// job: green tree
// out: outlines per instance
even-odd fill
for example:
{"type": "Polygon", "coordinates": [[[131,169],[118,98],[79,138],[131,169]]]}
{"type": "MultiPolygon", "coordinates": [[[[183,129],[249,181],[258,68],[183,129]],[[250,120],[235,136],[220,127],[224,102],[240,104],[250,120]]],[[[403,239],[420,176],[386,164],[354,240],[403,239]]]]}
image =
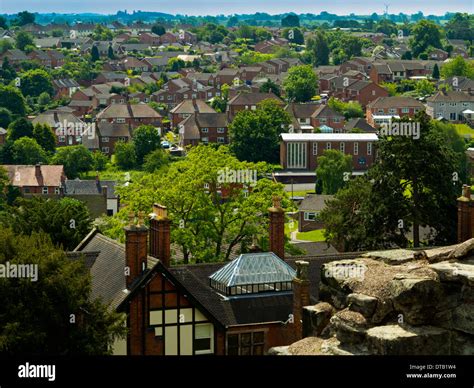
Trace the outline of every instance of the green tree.
{"type": "Polygon", "coordinates": [[[121,202],[129,209],[140,210],[149,212],[151,204],[156,202],[167,206],[169,218],[173,220],[172,241],[178,245],[186,262],[216,261],[229,260],[232,251],[236,250],[240,245],[243,249],[251,244],[253,237],[267,236],[267,210],[272,204],[272,194],[281,195],[283,199],[282,206],[287,207],[292,205],[283,191],[283,186],[268,179],[257,179],[268,170],[268,166],[262,163],[256,164],[239,161],[230,154],[227,146],[216,148],[200,145],[191,150],[183,160],[173,163],[165,173],[146,174],[129,185],[120,189],[121,202]],[[252,179],[248,179],[238,184],[226,175],[231,171],[248,171],[252,179]]]}
{"type": "Polygon", "coordinates": [[[120,169],[125,170],[131,169],[136,167],[137,163],[137,157],[135,147],[133,142],[124,142],[118,141],[115,145],[114,155],[116,164],[120,169]]]}
{"type": "Polygon", "coordinates": [[[11,111],[6,108],[0,107],[0,128],[7,128],[10,124],[12,121],[12,115],[11,111]]]}
{"type": "Polygon", "coordinates": [[[100,151],[96,151],[92,153],[93,163],[93,169],[97,171],[101,171],[105,170],[109,161],[109,160],[108,156],[100,151]]]}
{"type": "Polygon", "coordinates": [[[145,156],[143,167],[146,172],[152,173],[169,164],[169,156],[164,150],[160,149],[155,149],[157,150],[152,151],[145,156]]]}
{"type": "Polygon", "coordinates": [[[16,48],[23,51],[29,46],[34,46],[34,40],[33,36],[29,33],[21,30],[16,35],[15,40],[15,44],[16,48]]]}
{"type": "Polygon", "coordinates": [[[310,65],[293,66],[289,69],[287,78],[284,80],[283,85],[289,100],[295,102],[305,102],[310,101],[312,97],[316,95],[317,89],[317,77],[310,65]]]}
{"type": "Polygon", "coordinates": [[[25,97],[21,94],[20,90],[12,86],[8,86],[0,85],[0,106],[6,108],[12,112],[12,114],[20,116],[24,116],[27,110],[26,105],[25,97]]]}
{"type": "Polygon", "coordinates": [[[272,93],[279,97],[280,97],[281,93],[280,88],[276,83],[269,78],[260,86],[260,87],[259,91],[263,93],[272,93]]]}
{"type": "Polygon", "coordinates": [[[94,166],[94,161],[92,156],[92,152],[82,145],[77,145],[73,146],[59,147],[56,153],[51,160],[51,164],[63,165],[65,173],[68,179],[74,179],[78,177],[80,173],[87,172],[91,170],[94,166]]]}
{"type": "Polygon", "coordinates": [[[426,51],[430,46],[436,48],[442,48],[441,37],[441,32],[438,26],[434,22],[429,20],[424,19],[416,23],[412,30],[412,34],[413,36],[410,41],[411,50],[414,57],[418,57],[422,53],[426,51]]]}
{"type": "Polygon", "coordinates": [[[91,60],[92,62],[96,62],[100,60],[100,54],[97,46],[95,45],[93,45],[91,51],[91,60]]]}
{"type": "Polygon", "coordinates": [[[299,27],[300,25],[300,21],[298,16],[294,14],[289,14],[281,19],[281,26],[284,27],[299,27]]]}
{"type": "Polygon", "coordinates": [[[308,39],[307,46],[307,51],[310,52],[311,57],[311,61],[314,66],[329,65],[329,57],[330,51],[327,40],[326,36],[323,32],[319,31],[313,37],[308,39]]]}
{"type": "Polygon", "coordinates": [[[6,30],[8,29],[7,21],[5,17],[1,16],[0,17],[0,28],[6,30]]]}
{"type": "Polygon", "coordinates": [[[445,28],[446,32],[449,39],[458,39],[463,40],[470,41],[474,40],[474,16],[466,13],[457,13],[446,23],[445,28]]]}
{"type": "Polygon", "coordinates": [[[174,58],[170,58],[167,65],[168,70],[171,71],[175,72],[180,70],[185,67],[186,64],[185,63],[183,60],[176,57],[172,57],[174,58]]]}
{"type": "Polygon", "coordinates": [[[17,74],[15,70],[12,65],[11,65],[7,56],[6,55],[3,59],[2,66],[0,70],[0,76],[4,81],[6,83],[10,82],[17,77],[17,74]]]}
{"type": "Polygon", "coordinates": [[[351,118],[364,117],[364,112],[361,105],[355,101],[344,102],[336,98],[331,97],[328,102],[328,106],[332,109],[341,114],[344,115],[345,119],[347,120],[351,118]]]}
{"type": "Polygon", "coordinates": [[[290,43],[298,44],[299,45],[303,45],[304,43],[304,36],[300,29],[298,28],[288,28],[283,31],[283,36],[290,41],[290,43]]]}
{"type": "Polygon", "coordinates": [[[317,162],[318,166],[316,170],[316,177],[322,181],[323,194],[335,194],[339,189],[343,187],[345,183],[350,177],[352,169],[352,159],[351,155],[347,155],[337,150],[326,150],[323,155],[317,158],[317,162]]]}
{"type": "Polygon", "coordinates": [[[161,148],[161,143],[160,136],[156,128],[150,125],[142,125],[133,130],[133,141],[135,148],[137,159],[137,164],[142,165],[146,155],[155,150],[161,148]]]}
{"type": "Polygon", "coordinates": [[[46,107],[51,103],[51,99],[50,95],[46,92],[42,92],[38,97],[38,105],[41,107],[46,107]]]}
{"type": "Polygon", "coordinates": [[[11,142],[19,139],[23,137],[33,137],[33,126],[31,122],[25,118],[21,117],[10,124],[8,128],[8,138],[11,142]]]}
{"type": "Polygon", "coordinates": [[[157,35],[161,36],[165,34],[166,32],[166,31],[163,25],[159,24],[154,24],[151,29],[151,32],[157,35]]]}
{"type": "Polygon", "coordinates": [[[438,65],[439,64],[435,64],[433,68],[432,77],[433,79],[438,80],[440,79],[440,71],[438,65]]]}
{"type": "Polygon", "coordinates": [[[35,21],[35,14],[31,13],[27,11],[22,11],[17,14],[17,18],[13,20],[12,25],[16,26],[20,26],[20,27],[25,25],[34,23],[35,21]]]}
{"type": "Polygon", "coordinates": [[[366,249],[367,233],[364,226],[365,222],[364,213],[366,202],[371,190],[371,183],[364,177],[358,177],[347,182],[347,186],[340,189],[335,195],[332,200],[326,202],[325,208],[320,212],[320,219],[325,223],[325,230],[324,234],[327,242],[336,247],[341,252],[347,251],[352,252],[366,249]]]}
{"type": "Polygon", "coordinates": [[[446,63],[441,67],[441,74],[443,78],[448,78],[456,76],[460,77],[463,76],[474,80],[474,61],[470,60],[467,60],[460,56],[458,56],[446,63]]]}
{"type": "Polygon", "coordinates": [[[425,79],[417,81],[415,86],[416,94],[419,96],[428,96],[433,94],[436,90],[435,85],[434,87],[433,83],[426,79],[425,79]]]}
{"type": "Polygon", "coordinates": [[[124,339],[126,333],[123,316],[111,311],[99,301],[92,299],[90,274],[83,260],[70,260],[63,250],[54,247],[47,235],[35,233],[31,236],[15,235],[10,229],[0,229],[0,262],[4,265],[8,262],[18,264],[38,265],[38,280],[5,278],[0,283],[0,293],[2,297],[2,303],[0,307],[0,353],[19,356],[28,354],[97,355],[111,354],[114,342],[118,339],[124,339]],[[70,314],[75,314],[77,318],[83,317],[84,324],[70,324],[70,314]]]}
{"type": "Polygon", "coordinates": [[[24,73],[21,78],[21,85],[20,87],[23,95],[28,96],[36,97],[44,93],[51,95],[54,93],[51,76],[44,70],[40,69],[33,69],[35,70],[30,70],[24,73]]]}
{"type": "Polygon", "coordinates": [[[39,123],[34,126],[33,133],[33,137],[36,141],[46,152],[50,154],[54,153],[56,145],[56,137],[51,127],[47,124],[41,124],[39,123]]]}
{"type": "Polygon", "coordinates": [[[244,160],[252,162],[264,161],[270,163],[278,163],[280,135],[290,123],[290,118],[287,112],[283,110],[277,101],[269,99],[261,102],[255,111],[248,110],[244,110],[237,113],[229,127],[231,142],[230,149],[239,160],[244,160]]]}
{"type": "Polygon", "coordinates": [[[109,45],[108,50],[108,58],[113,60],[114,58],[115,60],[115,56],[114,51],[112,45],[109,45]]]}
{"type": "Polygon", "coordinates": [[[13,161],[15,164],[26,165],[33,165],[39,163],[45,163],[47,159],[46,153],[41,147],[34,139],[27,137],[23,137],[19,139],[14,141],[12,149],[13,161]]]}

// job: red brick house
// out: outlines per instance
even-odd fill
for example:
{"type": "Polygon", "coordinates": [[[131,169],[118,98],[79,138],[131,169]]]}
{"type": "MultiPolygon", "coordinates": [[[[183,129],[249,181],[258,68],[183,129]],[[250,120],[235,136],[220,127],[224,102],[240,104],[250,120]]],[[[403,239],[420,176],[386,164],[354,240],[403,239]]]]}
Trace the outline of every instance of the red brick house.
{"type": "Polygon", "coordinates": [[[273,93],[240,93],[229,101],[227,107],[227,111],[231,119],[240,111],[245,110],[256,110],[259,103],[267,99],[275,99],[283,108],[284,104],[283,101],[273,93]]]}
{"type": "Polygon", "coordinates": [[[374,133],[285,133],[281,134],[280,153],[280,162],[283,169],[290,170],[314,172],[317,167],[317,158],[323,155],[324,151],[331,149],[338,150],[348,155],[352,155],[352,167],[354,171],[365,171],[375,162],[375,144],[379,137],[374,133]]]}
{"type": "Polygon", "coordinates": [[[99,145],[101,152],[109,156],[113,154],[115,149],[115,145],[118,141],[127,142],[131,139],[131,135],[130,128],[128,124],[123,124],[107,122],[97,122],[97,129],[99,140],[99,145]]]}
{"type": "Polygon", "coordinates": [[[334,197],[330,195],[307,194],[298,207],[298,232],[306,232],[321,229],[323,229],[325,225],[321,220],[319,216],[320,212],[324,209],[326,205],[325,203],[334,197]]]}
{"type": "Polygon", "coordinates": [[[384,123],[388,123],[392,117],[398,118],[403,116],[414,117],[414,115],[420,111],[424,111],[425,107],[422,103],[415,99],[410,97],[396,96],[391,97],[381,97],[368,104],[366,110],[366,116],[368,124],[374,127],[377,127],[384,123]]]}
{"type": "Polygon", "coordinates": [[[171,120],[173,128],[176,128],[180,122],[181,122],[192,114],[197,113],[217,113],[215,110],[205,103],[205,101],[198,99],[194,99],[190,100],[185,100],[179,104],[174,108],[170,112],[171,116],[171,120]]]}
{"type": "Polygon", "coordinates": [[[61,165],[3,165],[3,168],[6,169],[10,184],[20,190],[21,194],[27,197],[37,195],[49,197],[58,197],[63,195],[64,189],[64,185],[66,178],[63,166],[61,165]]]}
{"type": "Polygon", "coordinates": [[[343,115],[337,112],[332,109],[327,105],[320,105],[314,112],[311,116],[311,125],[315,128],[319,128],[324,126],[332,128],[334,133],[342,132],[345,124],[345,119],[343,115]]]}
{"type": "Polygon", "coordinates": [[[56,79],[52,81],[54,90],[55,90],[55,98],[59,98],[64,97],[70,98],[80,87],[80,86],[75,80],[71,78],[66,78],[68,79],[56,79]]]}
{"type": "Polygon", "coordinates": [[[209,143],[222,144],[228,144],[229,140],[227,115],[224,113],[215,113],[194,113],[192,114],[179,124],[180,145],[184,147],[190,145],[194,146],[200,143],[209,144],[209,143]]]}
{"type": "Polygon", "coordinates": [[[97,114],[97,122],[105,122],[121,124],[128,124],[133,129],[141,125],[152,125],[156,127],[160,127],[162,122],[162,116],[148,105],[143,103],[133,104],[126,103],[124,104],[112,104],[97,114]]]}
{"type": "Polygon", "coordinates": [[[38,50],[34,50],[27,54],[27,55],[29,59],[37,62],[41,65],[49,68],[52,66],[52,62],[50,56],[48,56],[46,52],[41,50],[36,49],[38,50]]]}
{"type": "Polygon", "coordinates": [[[271,347],[286,345],[302,337],[302,307],[315,302],[316,288],[311,287],[307,271],[316,272],[320,269],[306,262],[285,259],[284,248],[284,210],[276,203],[269,210],[269,230],[270,252],[259,252],[243,254],[232,262],[173,266],[170,245],[170,233],[172,222],[167,215],[165,207],[155,205],[151,217],[149,229],[143,225],[143,215],[139,215],[137,224],[131,219],[130,225],[125,228],[125,246],[102,235],[94,230],[68,256],[78,258],[83,254],[91,259],[92,297],[101,297],[113,309],[127,314],[128,335],[126,340],[116,344],[113,354],[134,355],[264,355],[271,347]],[[245,277],[227,275],[245,273],[245,277]]]}

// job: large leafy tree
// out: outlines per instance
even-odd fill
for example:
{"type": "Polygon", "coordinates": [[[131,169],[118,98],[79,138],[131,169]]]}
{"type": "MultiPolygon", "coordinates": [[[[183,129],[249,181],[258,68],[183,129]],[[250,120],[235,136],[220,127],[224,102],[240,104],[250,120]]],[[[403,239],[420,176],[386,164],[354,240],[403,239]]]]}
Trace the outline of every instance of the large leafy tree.
{"type": "Polygon", "coordinates": [[[248,171],[260,178],[267,170],[267,166],[263,163],[258,164],[241,162],[232,155],[226,146],[215,148],[201,145],[192,149],[185,159],[171,164],[166,174],[146,174],[129,185],[119,189],[122,203],[126,205],[125,213],[132,209],[149,212],[152,204],[157,202],[167,206],[169,215],[173,221],[172,240],[179,246],[185,261],[216,261],[229,259],[232,250],[250,245],[253,236],[258,237],[267,234],[266,214],[273,194],[279,194],[285,198],[283,204],[284,208],[291,206],[283,191],[283,186],[265,178],[240,184],[232,183],[232,178],[227,179],[225,173],[233,171],[248,171]]]}
{"type": "Polygon", "coordinates": [[[474,80],[474,60],[467,60],[460,56],[458,56],[441,66],[441,75],[445,78],[455,77],[455,76],[459,77],[463,76],[474,80]]]}
{"type": "Polygon", "coordinates": [[[29,33],[25,31],[20,31],[16,34],[15,38],[15,42],[16,48],[20,50],[24,50],[28,48],[29,47],[34,47],[34,40],[33,36],[29,33]]]}
{"type": "Polygon", "coordinates": [[[53,242],[56,246],[71,250],[75,248],[91,229],[92,225],[90,214],[85,204],[78,200],[66,197],[59,200],[35,197],[31,199],[18,199],[15,207],[11,212],[8,217],[4,217],[2,222],[7,226],[11,226],[16,232],[29,235],[36,231],[41,231],[48,234],[53,242]]]}
{"type": "Polygon", "coordinates": [[[63,251],[55,247],[47,235],[34,232],[32,236],[16,235],[9,229],[0,228],[0,263],[24,264],[37,265],[38,271],[37,282],[27,278],[0,278],[0,292],[2,299],[0,310],[0,354],[8,355],[43,354],[68,355],[79,354],[96,355],[111,354],[114,341],[125,336],[123,316],[109,310],[99,300],[91,301],[91,281],[89,273],[82,260],[70,260],[63,251]]]}
{"type": "Polygon", "coordinates": [[[430,46],[436,48],[442,48],[441,37],[441,32],[438,26],[434,22],[429,20],[423,19],[418,22],[412,29],[412,33],[413,37],[411,38],[410,43],[412,51],[414,57],[417,57],[428,49],[430,46]]]}
{"type": "Polygon", "coordinates": [[[300,25],[300,21],[298,16],[294,14],[289,14],[282,18],[281,22],[281,26],[284,27],[299,27],[300,25]]]}
{"type": "Polygon", "coordinates": [[[56,153],[53,157],[51,161],[52,164],[60,165],[64,166],[65,173],[68,179],[74,179],[78,177],[80,173],[89,171],[94,167],[94,162],[91,151],[82,145],[74,145],[76,146],[59,147],[56,153]]]}
{"type": "Polygon", "coordinates": [[[474,40],[474,16],[466,13],[457,13],[446,23],[445,28],[447,33],[447,37],[450,39],[474,40]]]}
{"type": "Polygon", "coordinates": [[[115,145],[114,156],[115,154],[115,162],[120,169],[125,170],[131,169],[137,166],[137,159],[136,150],[133,142],[126,142],[118,141],[115,145]]]}
{"type": "Polygon", "coordinates": [[[30,70],[24,73],[21,78],[21,88],[23,95],[28,96],[36,97],[45,92],[52,96],[54,91],[51,77],[45,70],[39,69],[33,69],[35,70],[30,70]]]}
{"type": "Polygon", "coordinates": [[[13,115],[24,116],[26,113],[26,103],[25,99],[20,90],[12,86],[6,86],[0,85],[0,106],[6,108],[11,111],[13,115]]]}
{"type": "Polygon", "coordinates": [[[290,117],[275,100],[269,99],[261,102],[255,111],[249,110],[245,110],[238,112],[229,127],[231,137],[232,141],[230,146],[232,151],[239,159],[254,162],[263,161],[271,163],[278,163],[279,147],[279,136],[290,123],[290,117]]]}
{"type": "Polygon", "coordinates": [[[329,57],[330,51],[327,39],[324,33],[319,30],[315,35],[315,36],[308,39],[307,46],[307,50],[310,54],[312,64],[315,66],[328,65],[329,63],[329,57]]]}
{"type": "Polygon", "coordinates": [[[39,163],[45,163],[47,160],[47,156],[45,152],[39,144],[34,139],[27,137],[23,137],[13,142],[12,151],[13,161],[15,164],[26,165],[33,165],[39,163]]]}
{"type": "Polygon", "coordinates": [[[352,159],[351,155],[347,155],[337,150],[327,150],[317,159],[318,165],[316,172],[317,179],[322,181],[322,190],[323,194],[335,194],[338,190],[344,186],[345,182],[349,179],[352,168],[352,159]]]}
{"type": "Polygon", "coordinates": [[[25,118],[21,117],[10,124],[8,128],[8,140],[13,141],[17,140],[23,137],[33,137],[33,132],[34,128],[31,122],[25,118]]]}
{"type": "Polygon", "coordinates": [[[55,151],[56,141],[56,137],[51,127],[47,124],[41,124],[39,123],[34,126],[33,132],[33,136],[36,141],[46,152],[51,154],[55,151]]]}
{"type": "Polygon", "coordinates": [[[152,126],[148,125],[141,125],[133,131],[133,143],[135,147],[137,158],[138,164],[143,164],[144,159],[146,155],[155,150],[161,148],[160,136],[156,128],[152,126]]]}
{"type": "Polygon", "coordinates": [[[310,65],[302,65],[300,66],[296,66],[289,69],[287,78],[283,81],[283,86],[290,101],[299,102],[305,102],[310,101],[317,91],[317,77],[310,65]]]}

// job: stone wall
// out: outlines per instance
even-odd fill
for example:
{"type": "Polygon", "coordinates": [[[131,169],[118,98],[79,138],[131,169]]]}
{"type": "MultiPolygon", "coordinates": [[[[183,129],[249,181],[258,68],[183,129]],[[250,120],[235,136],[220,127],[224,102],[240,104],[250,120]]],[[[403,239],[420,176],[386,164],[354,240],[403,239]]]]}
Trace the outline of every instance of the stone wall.
{"type": "Polygon", "coordinates": [[[287,354],[309,354],[346,355],[359,354],[395,355],[474,355],[474,238],[461,244],[423,251],[395,250],[366,253],[359,258],[325,263],[321,269],[320,302],[313,306],[305,306],[303,312],[303,334],[306,338],[284,350],[287,354]]]}

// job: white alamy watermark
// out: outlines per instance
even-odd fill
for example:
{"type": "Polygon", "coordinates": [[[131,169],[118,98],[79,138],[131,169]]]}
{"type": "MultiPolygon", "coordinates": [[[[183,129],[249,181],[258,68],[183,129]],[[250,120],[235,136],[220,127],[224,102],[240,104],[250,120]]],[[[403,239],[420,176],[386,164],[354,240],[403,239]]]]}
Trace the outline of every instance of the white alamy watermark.
{"type": "Polygon", "coordinates": [[[336,264],[326,268],[325,273],[325,277],[330,278],[334,278],[338,280],[351,279],[355,279],[363,281],[365,277],[365,273],[367,270],[367,266],[363,264],[344,264],[336,264]]]}
{"type": "Polygon", "coordinates": [[[19,365],[18,370],[18,378],[41,378],[48,379],[49,382],[55,381],[55,365],[38,365],[30,364],[27,361],[24,365],[19,365]]]}
{"type": "Polygon", "coordinates": [[[240,170],[230,169],[226,167],[226,168],[218,171],[218,177],[217,179],[218,183],[231,183],[246,184],[252,187],[256,186],[257,180],[257,170],[244,169],[240,170]]]}
{"type": "Polygon", "coordinates": [[[0,264],[0,278],[29,278],[32,282],[36,282],[38,279],[38,264],[13,264],[7,261],[5,264],[0,264]]]}
{"type": "Polygon", "coordinates": [[[95,123],[74,122],[70,122],[66,120],[56,123],[56,130],[55,132],[57,136],[73,136],[82,138],[86,137],[90,139],[94,139],[96,135],[96,127],[95,123]]]}
{"type": "Polygon", "coordinates": [[[415,140],[418,140],[420,137],[420,122],[413,122],[396,122],[382,123],[380,131],[380,135],[385,136],[402,136],[411,137],[415,140]]]}

